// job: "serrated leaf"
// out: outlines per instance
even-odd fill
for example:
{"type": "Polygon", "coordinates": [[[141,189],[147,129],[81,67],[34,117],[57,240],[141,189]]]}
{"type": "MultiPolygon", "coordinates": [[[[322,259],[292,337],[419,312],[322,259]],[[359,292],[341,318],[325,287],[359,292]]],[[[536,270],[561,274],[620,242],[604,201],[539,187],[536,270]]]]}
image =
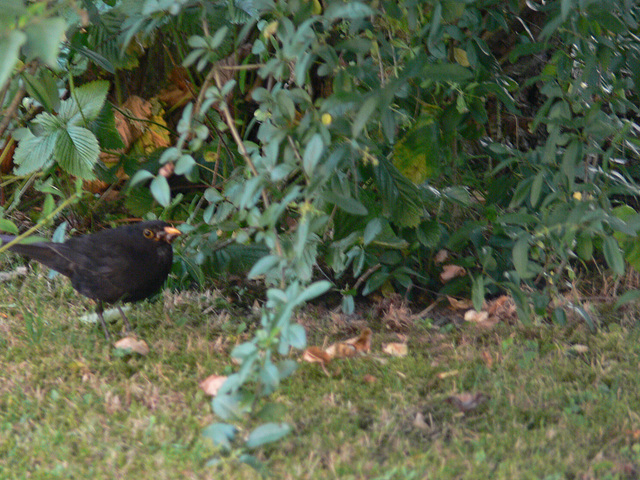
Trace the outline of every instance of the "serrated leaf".
{"type": "Polygon", "coordinates": [[[70,125],[64,130],[60,131],[54,149],[54,157],[60,167],[69,173],[84,179],[89,179],[94,178],[93,168],[98,160],[100,151],[97,139],[93,133],[84,127],[70,125]]]}
{"type": "Polygon", "coordinates": [[[57,134],[49,135],[41,137],[35,137],[30,131],[19,143],[14,154],[14,161],[16,164],[15,173],[18,175],[25,175],[42,169],[49,166],[52,160],[54,149],[56,144],[57,134]]]}
{"type": "Polygon", "coordinates": [[[290,425],[286,423],[266,423],[253,430],[249,435],[246,442],[246,447],[250,449],[256,448],[265,444],[274,442],[279,440],[290,433],[292,429],[290,425]]]}
{"type": "Polygon", "coordinates": [[[124,143],[115,125],[115,118],[112,107],[109,103],[105,102],[100,112],[94,121],[89,126],[90,130],[94,132],[102,149],[111,150],[117,150],[125,147],[124,143]]]}
{"type": "Polygon", "coordinates": [[[88,82],[72,91],[72,97],[76,104],[79,111],[78,116],[69,120],[75,123],[82,121],[90,122],[97,118],[104,106],[109,89],[110,83],[105,80],[88,82]]]}
{"type": "Polygon", "coordinates": [[[170,187],[167,180],[164,176],[158,175],[152,181],[150,185],[150,190],[154,198],[158,203],[164,207],[166,207],[169,205],[171,198],[170,187]]]}

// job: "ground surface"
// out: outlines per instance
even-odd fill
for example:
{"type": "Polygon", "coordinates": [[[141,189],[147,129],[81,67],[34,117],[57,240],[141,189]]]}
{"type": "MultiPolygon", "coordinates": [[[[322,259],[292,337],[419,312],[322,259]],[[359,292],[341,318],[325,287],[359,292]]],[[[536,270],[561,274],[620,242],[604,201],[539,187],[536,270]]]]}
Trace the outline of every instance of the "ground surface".
{"type": "MultiPolygon", "coordinates": [[[[371,352],[365,356],[331,361],[324,372],[319,364],[301,363],[298,371],[271,399],[284,405],[283,418],[294,426],[293,434],[255,454],[266,462],[274,478],[292,479],[631,479],[640,476],[640,333],[631,310],[621,313],[593,334],[578,320],[565,327],[536,324],[525,326],[511,322],[481,328],[472,323],[434,321],[435,315],[415,319],[397,308],[392,316],[386,308],[367,308],[354,318],[345,318],[318,307],[310,307],[298,317],[308,330],[309,344],[321,345],[353,337],[368,326],[373,331],[371,352]],[[381,353],[382,343],[406,341],[409,355],[397,358],[381,353]],[[465,413],[454,404],[466,394],[486,400],[465,413]]],[[[44,271],[36,268],[23,277],[0,283],[0,478],[67,479],[153,479],[259,478],[254,471],[227,458],[217,468],[206,465],[217,453],[201,431],[215,420],[207,397],[197,385],[211,373],[226,374],[235,371],[228,354],[232,347],[249,336],[255,320],[230,297],[198,293],[165,296],[160,301],[140,303],[128,312],[139,336],[146,340],[151,350],[147,356],[119,356],[95,326],[77,320],[91,309],[91,303],[79,299],[65,278],[48,279],[44,271]]],[[[118,333],[122,325],[111,324],[112,332],[118,333]]]]}

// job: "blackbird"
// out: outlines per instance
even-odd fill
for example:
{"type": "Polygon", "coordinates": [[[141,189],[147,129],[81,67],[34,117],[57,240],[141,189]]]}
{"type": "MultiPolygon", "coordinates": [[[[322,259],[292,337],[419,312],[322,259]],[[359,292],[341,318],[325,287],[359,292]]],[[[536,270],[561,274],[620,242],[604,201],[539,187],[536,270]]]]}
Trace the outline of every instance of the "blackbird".
{"type": "MultiPolygon", "coordinates": [[[[26,244],[17,243],[10,246],[9,250],[33,259],[70,278],[73,287],[80,293],[96,301],[97,305],[96,311],[104,331],[105,337],[109,340],[109,333],[103,317],[103,303],[111,304],[119,301],[133,302],[148,298],[161,288],[171,270],[173,255],[171,243],[181,232],[164,221],[149,221],[101,231],[97,233],[73,237],[62,243],[41,242],[26,244]]],[[[0,240],[4,244],[16,239],[12,235],[0,234],[0,240]]],[[[132,326],[118,304],[119,311],[129,331],[132,326]]]]}

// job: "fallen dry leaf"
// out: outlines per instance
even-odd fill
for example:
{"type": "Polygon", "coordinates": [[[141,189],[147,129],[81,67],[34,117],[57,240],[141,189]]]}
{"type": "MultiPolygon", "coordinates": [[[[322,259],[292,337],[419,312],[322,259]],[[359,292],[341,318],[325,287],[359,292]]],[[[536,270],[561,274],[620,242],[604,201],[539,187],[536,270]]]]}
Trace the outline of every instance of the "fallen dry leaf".
{"type": "Polygon", "coordinates": [[[485,364],[488,368],[492,367],[494,361],[492,356],[490,352],[486,351],[481,351],[481,356],[485,364]]]}
{"type": "Polygon", "coordinates": [[[426,423],[424,415],[422,413],[418,412],[413,422],[414,427],[415,427],[421,430],[428,430],[429,428],[428,424],[426,423]]]}
{"type": "Polygon", "coordinates": [[[469,299],[465,299],[459,300],[453,297],[447,295],[447,299],[452,308],[456,309],[457,310],[465,310],[470,309],[473,305],[471,300],[469,299]]]}
{"type": "Polygon", "coordinates": [[[353,344],[345,343],[336,343],[329,346],[324,352],[332,358],[345,358],[354,357],[358,352],[353,344]]]}
{"type": "Polygon", "coordinates": [[[576,344],[572,346],[571,345],[570,350],[573,351],[573,352],[582,354],[588,352],[589,349],[588,346],[580,344],[576,344]]]}
{"type": "Polygon", "coordinates": [[[365,374],[367,375],[364,375],[363,380],[366,382],[364,383],[372,384],[377,382],[377,378],[374,376],[369,374],[365,374]]]}
{"type": "Polygon", "coordinates": [[[441,264],[445,262],[449,257],[449,253],[447,250],[443,249],[439,251],[438,251],[434,257],[434,263],[437,264],[441,264]]]}
{"type": "Polygon", "coordinates": [[[459,371],[457,370],[451,370],[453,371],[442,372],[438,373],[437,376],[440,379],[446,379],[446,378],[458,375],[459,371]]]}
{"type": "Polygon", "coordinates": [[[356,351],[359,352],[366,353],[370,352],[371,344],[372,332],[370,328],[365,328],[358,337],[351,338],[343,343],[349,344],[354,346],[356,351]]]}
{"type": "Polygon", "coordinates": [[[208,395],[212,396],[216,396],[220,388],[224,383],[227,379],[227,376],[221,376],[212,374],[204,380],[199,383],[199,387],[208,395]]]}
{"type": "Polygon", "coordinates": [[[383,352],[392,356],[401,357],[405,357],[408,353],[408,348],[406,343],[397,343],[393,342],[387,344],[383,346],[383,352]]]}
{"type": "Polygon", "coordinates": [[[463,412],[467,412],[475,409],[483,403],[487,401],[490,397],[481,392],[472,393],[470,392],[464,392],[459,394],[450,396],[446,398],[447,402],[453,405],[463,412]]]}
{"type": "Polygon", "coordinates": [[[147,355],[149,352],[149,348],[147,344],[144,340],[139,340],[134,337],[125,337],[115,342],[114,346],[118,349],[125,350],[143,355],[147,355]]]}
{"type": "Polygon", "coordinates": [[[463,267],[456,265],[449,264],[444,266],[442,271],[440,275],[440,279],[444,284],[452,280],[452,279],[466,275],[466,271],[463,267]]]}
{"type": "Polygon", "coordinates": [[[332,358],[332,356],[320,348],[321,347],[312,346],[307,348],[304,352],[302,356],[302,360],[311,363],[320,363],[324,365],[329,362],[332,358]]]}

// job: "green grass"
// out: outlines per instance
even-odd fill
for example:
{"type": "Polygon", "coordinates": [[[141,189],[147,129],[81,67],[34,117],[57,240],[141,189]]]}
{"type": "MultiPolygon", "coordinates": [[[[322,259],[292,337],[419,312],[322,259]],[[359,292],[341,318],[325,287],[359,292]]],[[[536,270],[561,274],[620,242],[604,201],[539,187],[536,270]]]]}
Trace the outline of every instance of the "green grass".
{"type": "MultiPolygon", "coordinates": [[[[592,335],[579,321],[563,328],[546,325],[522,326],[501,324],[488,331],[466,324],[439,330],[416,324],[403,333],[408,336],[409,356],[395,359],[381,353],[381,343],[398,339],[374,314],[354,324],[332,320],[328,312],[311,308],[301,317],[308,330],[310,345],[349,338],[365,323],[374,330],[372,354],[359,358],[337,360],[328,365],[328,377],[317,364],[304,364],[270,399],[285,405],[284,419],[295,427],[292,435],[255,453],[278,479],[638,479],[640,468],[640,331],[630,311],[592,335]],[[462,414],[444,400],[451,394],[480,391],[491,398],[475,410],[462,414]],[[587,345],[588,351],[577,354],[572,345],[587,345]],[[424,416],[424,424],[415,424],[417,414],[424,416]],[[375,377],[375,382],[365,382],[365,374],[375,377]]],[[[152,347],[148,356],[119,357],[105,340],[99,328],[78,321],[93,305],[77,296],[65,278],[49,279],[37,268],[26,277],[0,284],[0,479],[73,479],[152,478],[156,479],[257,478],[255,471],[226,457],[218,467],[205,465],[217,452],[201,431],[215,420],[207,398],[197,384],[209,374],[233,372],[229,351],[251,333],[241,331],[243,322],[251,326],[254,321],[220,296],[198,294],[165,295],[164,300],[134,305],[128,314],[140,336],[152,347]]],[[[111,330],[116,335],[122,324],[112,323],[111,330]]],[[[241,425],[243,435],[251,431],[252,425],[241,425]]]]}

